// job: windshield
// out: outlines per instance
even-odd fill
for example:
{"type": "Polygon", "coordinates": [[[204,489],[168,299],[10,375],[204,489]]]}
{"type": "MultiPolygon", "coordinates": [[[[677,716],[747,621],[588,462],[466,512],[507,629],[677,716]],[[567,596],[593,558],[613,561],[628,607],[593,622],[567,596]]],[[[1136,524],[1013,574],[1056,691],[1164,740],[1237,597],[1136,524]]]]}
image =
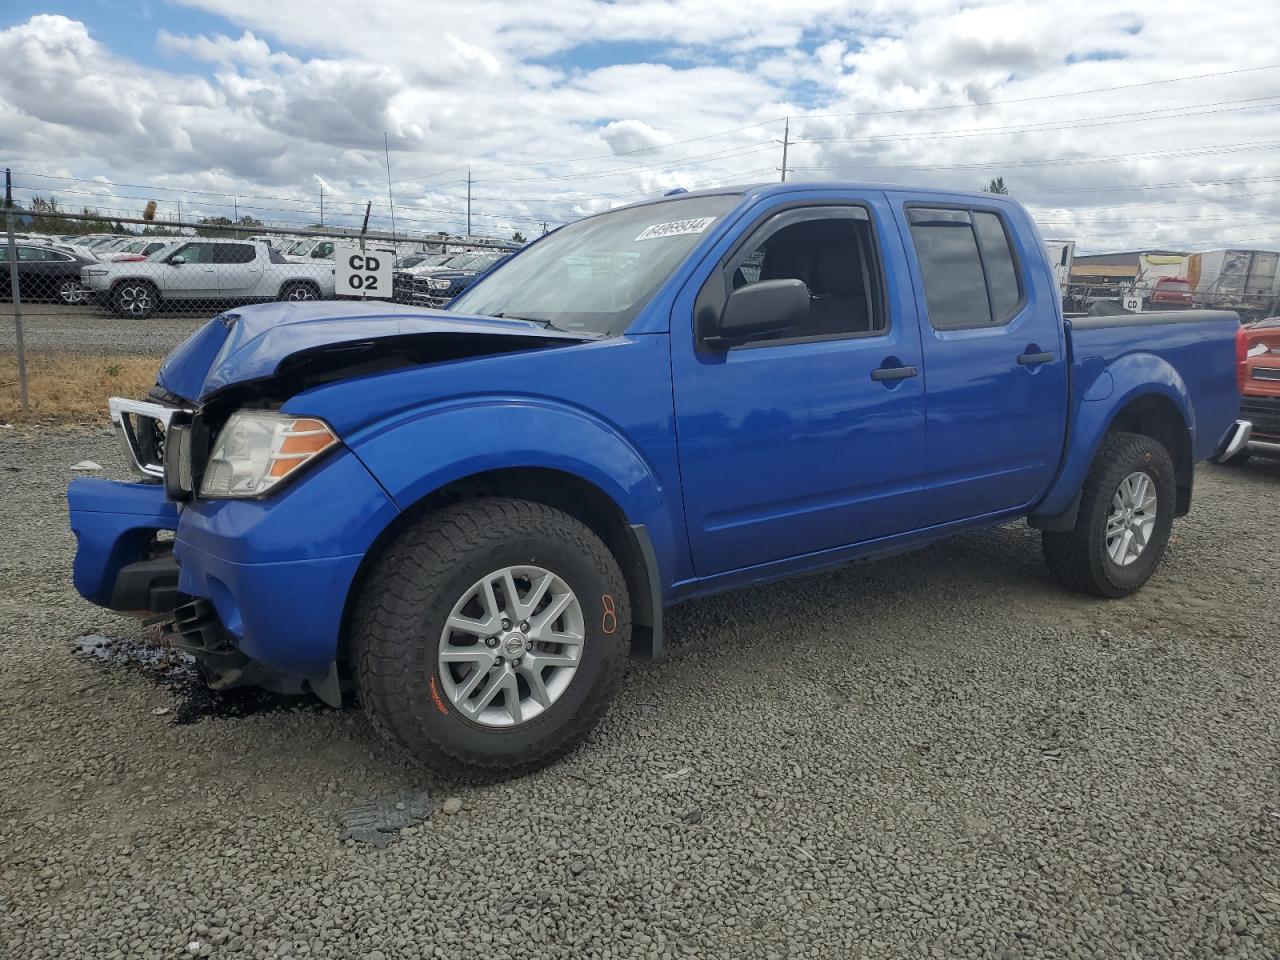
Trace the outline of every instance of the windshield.
{"type": "Polygon", "coordinates": [[[285,255],[305,256],[309,251],[316,241],[308,239],[302,239],[295,242],[284,251],[285,255]]]}
{"type": "Polygon", "coordinates": [[[418,267],[439,265],[448,259],[448,255],[436,254],[414,254],[401,257],[395,265],[395,269],[407,269],[418,267]]]}
{"type": "Polygon", "coordinates": [[[561,329],[617,335],[623,332],[663,282],[714,225],[741,200],[738,195],[715,195],[672,200],[618,210],[572,223],[543,238],[494,271],[450,304],[449,309],[466,313],[515,317],[544,321],[561,329]]]}

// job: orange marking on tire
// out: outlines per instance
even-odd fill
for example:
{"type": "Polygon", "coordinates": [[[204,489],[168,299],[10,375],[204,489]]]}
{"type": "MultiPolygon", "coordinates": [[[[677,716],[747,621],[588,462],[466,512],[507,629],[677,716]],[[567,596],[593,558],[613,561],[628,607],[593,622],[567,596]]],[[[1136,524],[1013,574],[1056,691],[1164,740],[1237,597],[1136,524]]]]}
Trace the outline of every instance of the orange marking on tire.
{"type": "Polygon", "coordinates": [[[603,594],[602,599],[603,612],[601,625],[603,632],[607,635],[611,635],[615,633],[618,627],[615,602],[612,596],[608,594],[603,594]]]}
{"type": "Polygon", "coordinates": [[[449,712],[438,692],[435,675],[433,675],[429,682],[431,697],[436,707],[442,715],[447,716],[449,712]]]}

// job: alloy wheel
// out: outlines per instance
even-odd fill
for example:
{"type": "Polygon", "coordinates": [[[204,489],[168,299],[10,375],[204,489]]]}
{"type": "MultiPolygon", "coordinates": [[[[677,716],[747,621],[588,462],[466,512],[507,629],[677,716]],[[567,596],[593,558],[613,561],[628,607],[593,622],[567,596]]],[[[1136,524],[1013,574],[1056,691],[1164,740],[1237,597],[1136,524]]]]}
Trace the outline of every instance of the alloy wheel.
{"type": "Polygon", "coordinates": [[[534,565],[515,565],[494,571],[471,584],[454,606],[439,639],[438,666],[445,694],[462,715],[483,726],[508,727],[528,722],[552,706],[567,690],[580,664],[585,631],[583,608],[569,585],[556,574],[534,565]]]}

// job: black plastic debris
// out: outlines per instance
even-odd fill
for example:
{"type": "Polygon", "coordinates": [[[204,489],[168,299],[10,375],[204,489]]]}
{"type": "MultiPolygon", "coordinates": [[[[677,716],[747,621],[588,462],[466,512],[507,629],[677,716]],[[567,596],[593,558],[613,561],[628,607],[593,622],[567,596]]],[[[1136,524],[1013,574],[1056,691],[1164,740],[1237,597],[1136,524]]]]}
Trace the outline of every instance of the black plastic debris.
{"type": "Polygon", "coordinates": [[[379,848],[385,847],[397,840],[400,831],[428,819],[431,813],[431,802],[426,788],[410,788],[362,803],[348,809],[340,815],[339,841],[352,840],[379,848]]]}

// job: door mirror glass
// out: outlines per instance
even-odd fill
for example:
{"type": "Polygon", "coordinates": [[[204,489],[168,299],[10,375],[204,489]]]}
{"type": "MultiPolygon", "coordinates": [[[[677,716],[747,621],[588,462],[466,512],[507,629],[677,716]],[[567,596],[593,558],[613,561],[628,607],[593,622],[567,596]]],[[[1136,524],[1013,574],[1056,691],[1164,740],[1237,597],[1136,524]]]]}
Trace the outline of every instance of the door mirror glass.
{"type": "Polygon", "coordinates": [[[172,265],[178,266],[184,264],[186,261],[185,257],[181,255],[176,255],[170,258],[169,263],[172,265]]]}
{"type": "Polygon", "coordinates": [[[810,312],[810,292],[805,282],[798,279],[777,279],[757,282],[737,289],[728,298],[718,324],[717,335],[710,338],[709,346],[726,347],[756,339],[783,333],[791,329],[802,326],[808,321],[810,312]]]}

